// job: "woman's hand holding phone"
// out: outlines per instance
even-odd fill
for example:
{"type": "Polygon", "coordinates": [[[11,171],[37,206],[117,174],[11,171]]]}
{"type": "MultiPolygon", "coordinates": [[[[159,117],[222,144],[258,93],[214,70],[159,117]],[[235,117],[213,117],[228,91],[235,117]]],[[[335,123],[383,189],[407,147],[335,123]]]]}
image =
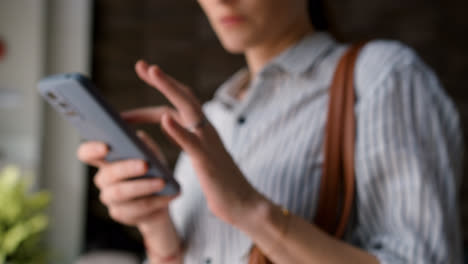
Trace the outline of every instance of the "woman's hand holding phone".
{"type": "MultiPolygon", "coordinates": [[[[180,240],[170,218],[168,211],[169,203],[177,196],[154,196],[153,193],[158,192],[164,188],[164,182],[161,178],[130,180],[145,174],[148,168],[145,162],[141,160],[128,160],[113,162],[108,162],[104,159],[108,152],[107,146],[101,142],[85,142],[80,145],[77,154],[79,159],[83,162],[98,168],[98,171],[94,178],[95,184],[100,191],[100,199],[103,204],[107,206],[110,216],[116,221],[126,225],[137,226],[145,240],[146,244],[157,246],[157,249],[147,250],[151,258],[164,259],[168,257],[172,257],[180,252],[180,240]],[[163,254],[164,252],[177,252],[170,255],[163,254]],[[163,253],[153,253],[157,251],[163,253]]],[[[138,132],[138,136],[151,148],[161,161],[166,161],[157,144],[153,141],[143,132],[138,132]]]]}
{"type": "MultiPolygon", "coordinates": [[[[191,92],[189,88],[166,74],[156,65],[151,66],[140,60],[136,65],[136,71],[139,77],[148,84],[161,92],[172,104],[174,108],[165,106],[139,109],[124,113],[122,117],[128,122],[135,123],[159,123],[169,138],[186,152],[198,177],[209,207],[213,214],[224,221],[242,229],[253,227],[258,204],[270,203],[247,180],[225,148],[216,130],[205,117],[200,102],[191,92]]],[[[174,197],[158,197],[149,195],[163,188],[164,182],[158,179],[140,179],[133,181],[128,180],[143,175],[146,170],[143,162],[138,160],[128,160],[109,163],[103,160],[107,152],[104,144],[96,142],[83,143],[77,154],[81,160],[87,163],[98,167],[99,171],[95,178],[95,183],[101,191],[101,201],[108,206],[111,217],[117,221],[125,224],[137,226],[150,247],[147,251],[166,252],[181,252],[175,250],[181,244],[168,213],[168,206],[174,197]]],[[[144,142],[163,160],[162,156],[155,143],[146,136],[140,135],[144,142]]]]}
{"type": "MultiPolygon", "coordinates": [[[[161,178],[147,179],[140,179],[133,181],[128,180],[139,177],[147,172],[147,166],[145,162],[141,160],[128,160],[113,162],[108,162],[104,159],[108,153],[107,146],[101,142],[86,142],[81,145],[78,150],[78,156],[80,160],[90,165],[98,167],[98,171],[94,178],[95,185],[100,189],[100,201],[108,207],[110,216],[115,220],[123,224],[138,226],[141,222],[153,221],[157,218],[167,214],[167,208],[169,203],[175,197],[153,196],[151,194],[164,189],[164,182],[161,178]]],[[[145,142],[149,142],[149,137],[142,133],[139,133],[140,138],[145,142]]],[[[153,142],[149,144],[154,149],[157,145],[153,142]]],[[[159,155],[160,160],[165,159],[159,155]]]]}

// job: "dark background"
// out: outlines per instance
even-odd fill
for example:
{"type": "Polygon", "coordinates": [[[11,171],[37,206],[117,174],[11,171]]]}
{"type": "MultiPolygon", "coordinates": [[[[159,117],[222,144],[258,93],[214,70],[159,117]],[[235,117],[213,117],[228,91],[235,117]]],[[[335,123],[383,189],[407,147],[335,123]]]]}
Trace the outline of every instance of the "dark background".
{"type": "MultiPolygon", "coordinates": [[[[134,63],[141,58],[160,65],[164,70],[190,86],[202,101],[210,99],[216,88],[235,71],[244,64],[243,57],[228,54],[222,49],[210,27],[196,0],[159,1],[155,0],[95,0],[94,31],[93,76],[98,86],[114,106],[120,110],[167,103],[157,91],[144,85],[136,76],[133,69],[134,63]]],[[[348,42],[364,39],[394,39],[399,40],[414,48],[425,61],[435,69],[446,89],[458,106],[464,124],[468,124],[468,93],[467,89],[468,73],[464,72],[468,69],[468,20],[465,18],[468,10],[468,1],[457,0],[327,0],[328,15],[335,37],[341,41],[348,42]]],[[[92,185],[91,177],[95,172],[90,171],[90,193],[89,197],[86,242],[86,250],[98,248],[114,248],[135,251],[143,251],[138,234],[134,229],[120,226],[111,222],[104,207],[99,203],[97,191],[92,185]]],[[[140,126],[157,139],[173,165],[179,151],[171,145],[156,126],[140,126]]],[[[468,222],[468,193],[464,184],[461,188],[461,211],[464,224],[468,222]]],[[[464,237],[468,238],[468,233],[464,231],[464,237]]]]}

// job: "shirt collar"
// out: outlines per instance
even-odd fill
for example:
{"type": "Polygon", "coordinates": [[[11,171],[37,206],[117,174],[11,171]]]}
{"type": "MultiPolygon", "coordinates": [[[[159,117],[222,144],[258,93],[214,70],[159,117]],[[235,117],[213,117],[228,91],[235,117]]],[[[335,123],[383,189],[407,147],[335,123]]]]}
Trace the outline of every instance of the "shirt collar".
{"type": "Polygon", "coordinates": [[[304,37],[296,44],[281,53],[268,64],[273,65],[277,65],[283,70],[293,75],[299,75],[307,71],[318,59],[321,55],[332,47],[336,42],[330,35],[329,33],[323,32],[316,32],[308,34],[304,37]]]}
{"type": "MultiPolygon", "coordinates": [[[[333,46],[336,42],[327,32],[316,32],[307,35],[294,45],[290,47],[278,55],[259,72],[259,75],[263,76],[276,67],[280,68],[284,71],[294,75],[299,75],[305,72],[312,67],[322,54],[323,54],[333,46]]],[[[215,94],[215,98],[225,103],[226,106],[232,106],[238,103],[234,96],[239,88],[249,80],[249,73],[247,68],[243,68],[238,71],[219,87],[215,94]]]]}
{"type": "Polygon", "coordinates": [[[239,102],[235,99],[235,95],[240,88],[244,84],[249,81],[249,70],[245,67],[239,70],[224,83],[219,87],[215,93],[215,98],[222,102],[225,106],[230,108],[239,102]]]}

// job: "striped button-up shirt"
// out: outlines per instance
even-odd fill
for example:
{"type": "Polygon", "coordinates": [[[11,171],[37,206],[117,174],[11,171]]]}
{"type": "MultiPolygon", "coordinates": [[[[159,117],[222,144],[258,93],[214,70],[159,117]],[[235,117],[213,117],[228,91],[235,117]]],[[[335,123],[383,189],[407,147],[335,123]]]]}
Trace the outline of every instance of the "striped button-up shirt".
{"type": "MultiPolygon", "coordinates": [[[[374,255],[383,263],[461,263],[460,233],[457,206],[457,196],[463,147],[458,114],[434,74],[411,49],[395,41],[372,41],[362,51],[357,62],[355,76],[357,130],[356,135],[355,170],[357,187],[355,217],[347,232],[346,241],[374,255]]],[[[328,91],[337,63],[348,46],[336,43],[327,33],[316,33],[307,36],[272,60],[249,82],[247,69],[241,70],[220,87],[213,99],[204,106],[205,113],[219,133],[227,149],[252,185],[275,203],[308,220],[313,219],[316,207],[322,170],[324,129],[329,101],[328,91]],[[242,101],[235,99],[236,91],[247,83],[248,89],[242,101]]],[[[175,174],[182,187],[182,195],[171,204],[170,212],[180,234],[187,243],[185,264],[228,264],[247,263],[249,249],[252,245],[252,240],[240,231],[216,218],[209,210],[196,176],[187,155],[182,152],[176,167],[175,174]]]]}

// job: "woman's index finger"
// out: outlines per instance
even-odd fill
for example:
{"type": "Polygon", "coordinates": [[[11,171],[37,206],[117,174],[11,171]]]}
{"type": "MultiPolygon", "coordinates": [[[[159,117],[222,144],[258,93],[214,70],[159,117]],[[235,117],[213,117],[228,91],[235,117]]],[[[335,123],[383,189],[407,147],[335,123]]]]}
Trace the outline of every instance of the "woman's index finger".
{"type": "Polygon", "coordinates": [[[121,113],[121,117],[126,121],[132,123],[160,123],[162,115],[166,113],[173,115],[175,118],[179,118],[177,112],[172,108],[168,106],[159,106],[155,107],[146,107],[129,110],[121,113]]]}
{"type": "Polygon", "coordinates": [[[198,100],[190,93],[186,89],[175,82],[172,82],[170,78],[157,66],[150,66],[148,70],[149,80],[151,85],[157,89],[172,103],[181,115],[183,119],[192,122],[200,119],[200,117],[202,114],[201,106],[198,100]]]}

